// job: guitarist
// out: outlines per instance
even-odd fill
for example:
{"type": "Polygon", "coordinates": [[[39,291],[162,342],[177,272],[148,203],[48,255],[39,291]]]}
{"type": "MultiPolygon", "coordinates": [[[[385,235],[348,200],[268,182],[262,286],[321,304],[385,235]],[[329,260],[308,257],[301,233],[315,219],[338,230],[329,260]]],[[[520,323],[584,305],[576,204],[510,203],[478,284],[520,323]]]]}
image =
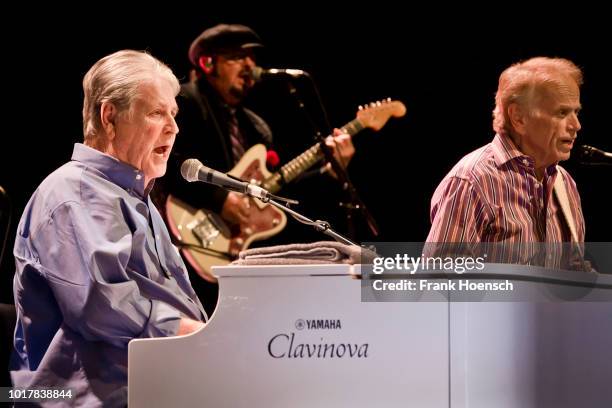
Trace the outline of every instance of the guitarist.
{"type": "MultiPolygon", "coordinates": [[[[197,158],[207,166],[223,172],[231,170],[247,149],[260,142],[270,149],[272,142],[272,133],[267,123],[259,116],[242,105],[244,99],[254,85],[251,72],[256,65],[256,53],[262,46],[259,36],[250,28],[242,25],[221,24],[206,30],[194,40],[190,47],[188,55],[194,69],[190,81],[182,85],[181,94],[178,99],[179,113],[176,119],[180,130],[168,168],[167,176],[160,185],[157,193],[159,205],[161,196],[171,194],[195,208],[206,208],[215,212],[230,224],[244,222],[249,212],[248,202],[239,194],[202,183],[188,183],[180,176],[180,165],[186,158],[197,158]]],[[[209,283],[190,270],[192,284],[210,314],[217,303],[218,289],[217,283],[209,283]]],[[[335,129],[334,137],[330,137],[325,141],[333,150],[340,163],[348,164],[354,153],[354,149],[350,136],[335,129]]]]}

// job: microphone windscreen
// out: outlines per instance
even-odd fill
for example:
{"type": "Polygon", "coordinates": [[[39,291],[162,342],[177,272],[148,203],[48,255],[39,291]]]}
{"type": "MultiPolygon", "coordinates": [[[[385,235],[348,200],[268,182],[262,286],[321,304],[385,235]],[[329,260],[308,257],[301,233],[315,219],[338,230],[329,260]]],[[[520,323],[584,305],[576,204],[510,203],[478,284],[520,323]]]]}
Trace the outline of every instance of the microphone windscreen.
{"type": "Polygon", "coordinates": [[[184,179],[190,182],[198,181],[198,174],[199,170],[203,165],[199,160],[191,158],[193,159],[188,159],[183,162],[181,166],[181,174],[184,179]]]}

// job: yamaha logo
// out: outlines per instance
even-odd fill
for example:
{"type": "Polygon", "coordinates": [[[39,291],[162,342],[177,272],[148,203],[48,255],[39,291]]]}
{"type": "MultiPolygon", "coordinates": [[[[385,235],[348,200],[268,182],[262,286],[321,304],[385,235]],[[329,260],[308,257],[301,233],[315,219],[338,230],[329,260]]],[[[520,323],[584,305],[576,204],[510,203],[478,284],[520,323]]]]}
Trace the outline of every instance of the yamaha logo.
{"type": "Polygon", "coordinates": [[[295,324],[296,329],[299,330],[303,330],[306,326],[305,320],[301,319],[298,319],[295,324]]]}
{"type": "Polygon", "coordinates": [[[298,319],[295,323],[295,328],[298,330],[305,330],[303,329],[312,330],[339,330],[342,328],[340,319],[298,319]]]}

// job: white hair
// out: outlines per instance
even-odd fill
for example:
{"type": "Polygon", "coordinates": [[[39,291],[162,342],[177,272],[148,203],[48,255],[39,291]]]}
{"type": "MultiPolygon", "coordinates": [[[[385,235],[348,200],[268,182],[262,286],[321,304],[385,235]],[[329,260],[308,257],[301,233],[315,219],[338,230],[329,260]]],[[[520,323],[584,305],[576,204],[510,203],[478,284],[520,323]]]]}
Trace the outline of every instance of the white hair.
{"type": "Polygon", "coordinates": [[[83,82],[84,99],[83,106],[83,130],[85,143],[94,147],[103,148],[107,142],[99,138],[102,127],[100,113],[102,104],[106,102],[112,103],[120,113],[129,112],[135,97],[137,98],[141,84],[154,82],[160,79],[168,81],[174,89],[176,97],[180,90],[179,81],[168,66],[146,52],[131,50],[122,50],[104,57],[94,64],[84,77],[83,82]]]}

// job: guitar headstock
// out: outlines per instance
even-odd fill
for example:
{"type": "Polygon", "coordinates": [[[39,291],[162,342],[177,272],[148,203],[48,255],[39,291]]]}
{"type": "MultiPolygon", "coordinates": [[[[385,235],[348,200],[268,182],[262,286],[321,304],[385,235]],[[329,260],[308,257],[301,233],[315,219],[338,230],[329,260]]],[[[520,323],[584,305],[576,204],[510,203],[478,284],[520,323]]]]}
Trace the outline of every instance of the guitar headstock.
{"type": "Polygon", "coordinates": [[[368,105],[360,106],[356,117],[363,126],[377,131],[381,129],[391,117],[401,117],[405,115],[406,111],[405,105],[400,101],[391,100],[390,98],[382,101],[373,102],[368,105]]]}

